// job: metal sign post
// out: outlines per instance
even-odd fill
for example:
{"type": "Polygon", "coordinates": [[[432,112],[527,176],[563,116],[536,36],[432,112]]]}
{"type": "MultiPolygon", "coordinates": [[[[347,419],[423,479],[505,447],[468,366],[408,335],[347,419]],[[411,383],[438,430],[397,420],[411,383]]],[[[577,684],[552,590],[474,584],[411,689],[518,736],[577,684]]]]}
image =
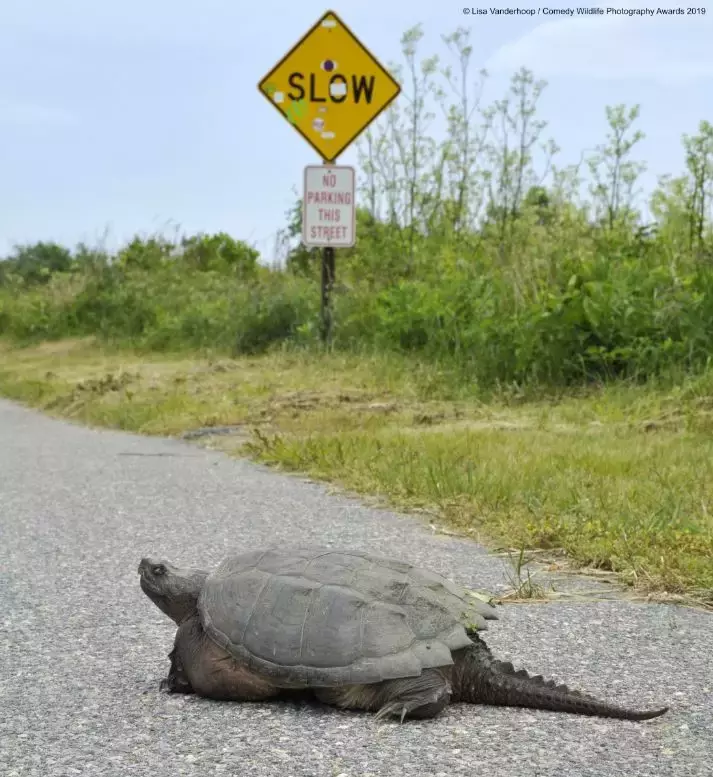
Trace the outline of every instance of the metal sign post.
{"type": "Polygon", "coordinates": [[[335,248],[326,245],[322,250],[321,296],[322,340],[326,344],[330,344],[332,339],[333,316],[332,305],[332,292],[334,284],[335,274],[335,248]]]}
{"type": "MultiPolygon", "coordinates": [[[[331,345],[333,325],[332,294],[335,278],[335,250],[333,246],[325,245],[322,249],[321,276],[321,330],[322,340],[325,345],[331,345]]],[[[323,165],[329,165],[328,160],[323,160],[323,165]]]]}

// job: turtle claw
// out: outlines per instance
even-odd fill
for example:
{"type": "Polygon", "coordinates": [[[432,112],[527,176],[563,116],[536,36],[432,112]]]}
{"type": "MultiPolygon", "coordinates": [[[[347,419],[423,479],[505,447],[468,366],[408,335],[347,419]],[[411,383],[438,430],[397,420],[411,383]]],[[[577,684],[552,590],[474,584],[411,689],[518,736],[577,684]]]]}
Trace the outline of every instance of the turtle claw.
{"type": "Polygon", "coordinates": [[[159,687],[159,692],[191,694],[194,692],[179,661],[175,647],[168,655],[171,663],[167,677],[161,680],[159,687]]]}
{"type": "Polygon", "coordinates": [[[159,692],[163,692],[173,694],[179,693],[186,694],[193,694],[194,692],[189,682],[179,675],[169,674],[169,676],[161,680],[159,686],[159,692]]]}
{"type": "Polygon", "coordinates": [[[411,710],[416,708],[419,705],[411,705],[407,702],[397,701],[389,704],[385,705],[379,710],[375,716],[375,720],[380,721],[389,716],[395,716],[400,718],[400,723],[403,723],[407,715],[411,710]]]}
{"type": "Polygon", "coordinates": [[[181,683],[178,677],[174,672],[170,672],[168,676],[162,679],[159,684],[159,692],[174,693],[181,692],[181,683]]]}

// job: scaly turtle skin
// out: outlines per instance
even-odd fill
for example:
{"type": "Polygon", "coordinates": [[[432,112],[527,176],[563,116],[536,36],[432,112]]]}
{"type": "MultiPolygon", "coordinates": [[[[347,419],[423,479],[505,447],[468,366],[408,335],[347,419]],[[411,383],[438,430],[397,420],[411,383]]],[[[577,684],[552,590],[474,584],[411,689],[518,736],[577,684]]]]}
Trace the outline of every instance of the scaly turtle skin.
{"type": "Polygon", "coordinates": [[[144,593],[178,625],[168,676],[160,686],[171,692],[190,693],[221,700],[250,701],[265,700],[298,691],[310,691],[318,700],[335,706],[377,712],[377,717],[426,718],[435,716],[452,701],[526,707],[638,721],[662,716],[668,708],[646,711],[631,711],[514,668],[511,663],[495,660],[477,632],[487,629],[487,620],[497,619],[494,607],[468,595],[466,591],[437,574],[405,563],[361,552],[314,548],[260,550],[226,558],[211,575],[203,570],[178,568],[165,561],[143,558],[138,568],[144,593]]]}

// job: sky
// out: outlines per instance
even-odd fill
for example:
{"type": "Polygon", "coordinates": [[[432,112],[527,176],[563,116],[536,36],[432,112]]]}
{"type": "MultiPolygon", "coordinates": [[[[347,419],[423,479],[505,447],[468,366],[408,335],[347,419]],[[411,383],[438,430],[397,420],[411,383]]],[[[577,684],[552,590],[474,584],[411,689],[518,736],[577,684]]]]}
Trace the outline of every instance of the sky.
{"type": "MultiPolygon", "coordinates": [[[[448,54],[440,37],[462,26],[472,30],[474,79],[480,67],[489,70],[484,103],[504,97],[512,74],[524,65],[549,83],[540,100],[540,116],[561,148],[560,164],[578,161],[582,152],[606,140],[606,104],[641,104],[640,128],[647,134],[637,153],[649,166],[642,183],[650,190],[660,174],[683,171],[682,133],[694,134],[701,119],[713,120],[713,1],[696,1],[707,14],[651,17],[616,15],[594,16],[493,15],[489,8],[545,9],[531,1],[468,3],[468,9],[489,9],[486,15],[463,12],[464,0],[345,0],[332,6],[310,0],[255,3],[235,0],[2,0],[0,7],[0,256],[9,254],[13,245],[53,240],[71,247],[79,242],[114,247],[137,235],[225,231],[254,245],[268,262],[273,258],[276,231],[285,226],[285,213],[299,195],[304,166],[320,162],[312,148],[258,92],[257,83],[328,9],[335,10],[384,65],[401,61],[399,37],[407,29],[421,22],[425,34],[419,49],[423,56],[448,54]]],[[[675,2],[652,0],[652,5],[614,1],[608,8],[678,8],[675,2]]],[[[338,159],[340,164],[357,164],[354,146],[338,159]]],[[[555,1],[547,9],[577,8],[555,1]]]]}

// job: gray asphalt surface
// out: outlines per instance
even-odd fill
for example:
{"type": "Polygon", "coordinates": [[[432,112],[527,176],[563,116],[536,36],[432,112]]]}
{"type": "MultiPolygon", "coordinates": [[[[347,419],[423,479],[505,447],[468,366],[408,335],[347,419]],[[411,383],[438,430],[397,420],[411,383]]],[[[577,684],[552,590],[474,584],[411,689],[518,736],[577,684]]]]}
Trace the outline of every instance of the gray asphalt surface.
{"type": "Polygon", "coordinates": [[[376,775],[601,776],[713,775],[713,617],[706,613],[668,605],[633,604],[621,601],[507,606],[485,637],[498,656],[614,701],[638,707],[672,705],[665,717],[641,724],[526,710],[458,705],[431,721],[376,724],[371,716],[296,703],[233,704],[158,693],[158,683],[166,672],[175,628],[139,589],[137,566],[142,555],[157,555],[181,564],[211,568],[227,553],[278,543],[317,543],[364,548],[421,563],[473,588],[503,588],[504,564],[470,542],[434,534],[417,520],[361,506],[356,500],[328,495],[325,488],[185,443],[89,429],[52,420],[0,399],[0,774],[7,777],[231,775],[341,777],[376,775]]]}

